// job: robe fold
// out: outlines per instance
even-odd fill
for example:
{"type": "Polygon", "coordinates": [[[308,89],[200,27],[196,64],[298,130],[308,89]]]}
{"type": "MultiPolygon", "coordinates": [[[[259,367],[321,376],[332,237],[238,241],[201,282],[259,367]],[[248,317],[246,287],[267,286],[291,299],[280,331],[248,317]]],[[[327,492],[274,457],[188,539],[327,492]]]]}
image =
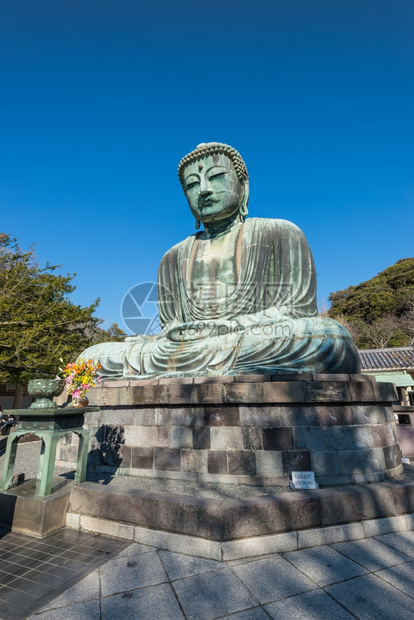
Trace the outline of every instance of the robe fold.
{"type": "Polygon", "coordinates": [[[162,331],[154,337],[138,336],[135,342],[102,343],[88,349],[80,356],[102,364],[102,376],[123,376],[127,378],[172,377],[211,375],[271,373],[358,373],[360,369],[358,353],[351,337],[342,325],[331,319],[317,316],[315,267],[309,246],[301,230],[293,224],[284,220],[250,218],[240,226],[234,244],[233,282],[227,287],[225,296],[221,293],[214,298],[214,281],[208,302],[194,290],[194,272],[195,258],[203,249],[201,244],[210,242],[201,232],[189,237],[169,250],[162,259],[158,274],[159,314],[162,331]],[[167,335],[175,325],[184,334],[181,341],[171,340],[167,335]],[[185,334],[200,331],[200,339],[189,340],[185,334]],[[218,334],[212,327],[221,321],[231,322],[223,325],[218,334]],[[185,324],[190,324],[188,333],[185,324]]]}

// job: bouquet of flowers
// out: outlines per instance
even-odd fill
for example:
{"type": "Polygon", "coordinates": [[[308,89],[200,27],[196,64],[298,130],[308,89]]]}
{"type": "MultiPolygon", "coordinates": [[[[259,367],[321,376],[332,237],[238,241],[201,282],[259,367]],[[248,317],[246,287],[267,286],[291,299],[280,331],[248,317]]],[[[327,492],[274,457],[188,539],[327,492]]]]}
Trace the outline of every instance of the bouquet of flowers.
{"type": "Polygon", "coordinates": [[[101,367],[101,365],[94,366],[92,360],[80,359],[74,363],[69,363],[63,368],[59,368],[59,369],[63,376],[65,386],[68,393],[72,395],[73,398],[84,398],[87,391],[98,383],[102,381],[102,376],[96,376],[97,372],[101,367]]]}

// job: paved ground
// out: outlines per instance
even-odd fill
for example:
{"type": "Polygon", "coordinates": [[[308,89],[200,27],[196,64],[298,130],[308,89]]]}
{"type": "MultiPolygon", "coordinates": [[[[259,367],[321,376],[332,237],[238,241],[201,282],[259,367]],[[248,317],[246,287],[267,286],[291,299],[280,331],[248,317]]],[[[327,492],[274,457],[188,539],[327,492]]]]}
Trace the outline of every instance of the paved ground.
{"type": "MultiPolygon", "coordinates": [[[[414,620],[414,532],[389,534],[356,542],[341,543],[304,550],[222,563],[165,551],[147,546],[83,532],[62,530],[40,540],[13,533],[0,532],[0,619],[77,620],[183,620],[212,620],[218,618],[237,620],[264,620],[269,618],[288,620],[351,620],[414,620]]],[[[15,472],[25,471],[27,477],[36,472],[39,446],[26,449],[22,447],[15,472]]]]}
{"type": "Polygon", "coordinates": [[[352,620],[412,620],[414,616],[414,532],[383,535],[376,538],[224,563],[173,553],[134,543],[129,544],[112,538],[69,530],[62,530],[40,540],[10,533],[0,539],[1,568],[0,575],[0,616],[3,620],[28,618],[40,620],[180,620],[210,620],[218,618],[237,620],[293,619],[298,620],[352,620]]]}

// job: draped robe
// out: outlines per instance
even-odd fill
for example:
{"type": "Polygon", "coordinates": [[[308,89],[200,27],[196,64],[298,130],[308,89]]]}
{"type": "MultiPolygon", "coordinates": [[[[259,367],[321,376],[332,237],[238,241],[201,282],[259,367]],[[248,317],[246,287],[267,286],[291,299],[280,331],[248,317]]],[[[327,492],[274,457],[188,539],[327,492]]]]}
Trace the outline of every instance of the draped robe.
{"type": "Polygon", "coordinates": [[[198,233],[189,237],[169,250],[162,259],[158,274],[159,314],[162,331],[153,337],[137,336],[134,342],[104,343],[88,348],[81,356],[102,364],[102,376],[120,376],[135,378],[268,373],[358,373],[360,369],[358,353],[351,337],[342,325],[331,319],[317,316],[315,267],[309,246],[301,230],[293,224],[284,220],[251,218],[224,234],[224,253],[232,254],[232,264],[218,267],[209,281],[202,278],[196,287],[197,272],[208,249],[202,245],[211,241],[205,233],[198,233]],[[220,272],[232,272],[225,282],[220,282],[220,272]],[[175,325],[178,333],[173,341],[168,334],[175,325]],[[221,321],[227,322],[218,331],[212,328],[221,321]],[[192,340],[198,329],[201,337],[192,340]],[[211,291],[207,299],[205,293],[210,285],[211,291]]]}

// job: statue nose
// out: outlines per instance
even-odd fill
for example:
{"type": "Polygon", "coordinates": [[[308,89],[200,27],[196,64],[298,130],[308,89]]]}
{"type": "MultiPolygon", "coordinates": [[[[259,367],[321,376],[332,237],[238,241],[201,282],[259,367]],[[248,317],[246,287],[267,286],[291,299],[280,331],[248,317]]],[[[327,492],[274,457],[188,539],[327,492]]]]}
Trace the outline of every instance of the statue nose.
{"type": "Polygon", "coordinates": [[[200,181],[200,194],[201,196],[206,195],[213,193],[209,180],[205,178],[201,178],[200,181]]]}

